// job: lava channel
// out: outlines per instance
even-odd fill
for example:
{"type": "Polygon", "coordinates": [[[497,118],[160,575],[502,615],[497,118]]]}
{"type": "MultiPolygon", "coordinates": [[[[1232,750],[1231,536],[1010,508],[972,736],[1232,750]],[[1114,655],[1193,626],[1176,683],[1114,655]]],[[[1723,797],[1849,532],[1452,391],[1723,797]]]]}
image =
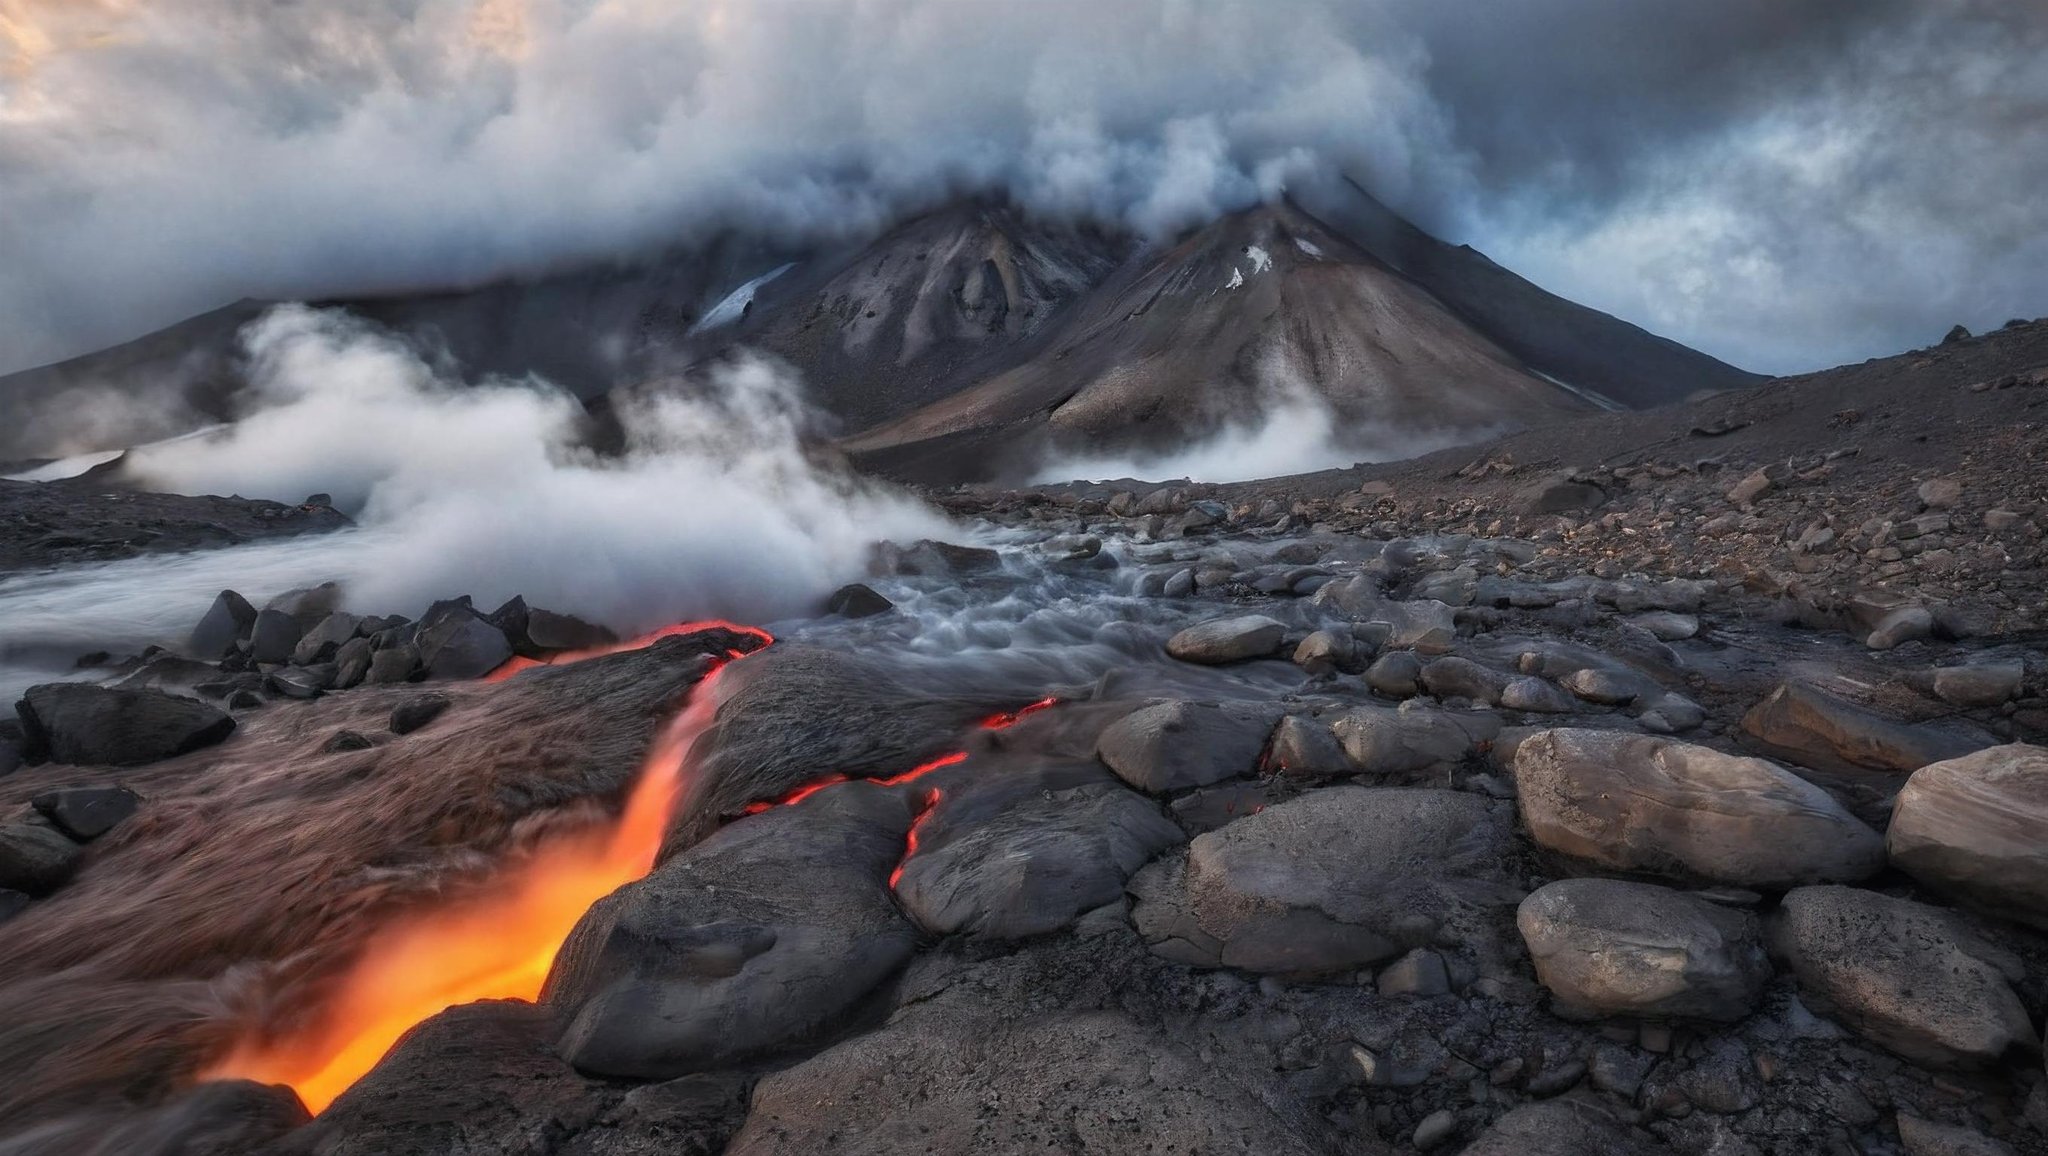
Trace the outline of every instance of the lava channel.
{"type": "MultiPolygon", "coordinates": [[[[484,677],[484,681],[492,683],[502,682],[526,670],[544,666],[568,665],[589,659],[643,649],[665,638],[721,630],[758,639],[763,647],[775,641],[768,632],[757,627],[737,624],[721,620],[707,620],[673,624],[633,639],[603,646],[555,653],[543,659],[514,656],[484,677]]],[[[734,650],[728,652],[728,658],[740,658],[745,652],[734,650]]]]}
{"type": "MultiPolygon", "coordinates": [[[[943,792],[934,787],[915,815],[907,832],[905,853],[889,877],[888,884],[892,891],[896,889],[911,858],[917,853],[921,829],[943,800],[943,792]]],[[[772,801],[754,801],[743,808],[743,815],[757,815],[779,807],[795,805],[825,789],[856,780],[844,774],[834,774],[808,784],[772,801]]],[[[887,787],[905,785],[942,769],[964,763],[970,756],[968,751],[960,750],[940,756],[894,776],[857,780],[887,787]]],[[[996,731],[1008,729],[1030,715],[1057,705],[1059,698],[1047,696],[1014,711],[1000,712],[987,717],[980,723],[981,729],[996,731]]]]}
{"type": "MultiPolygon", "coordinates": [[[[562,943],[594,902],[651,872],[679,795],[685,760],[692,742],[711,724],[717,705],[715,686],[726,664],[722,662],[693,688],[687,705],[667,723],[651,748],[617,823],[546,840],[513,863],[481,890],[445,906],[403,912],[371,940],[341,980],[317,1020],[281,1035],[246,1038],[204,1077],[290,1085],[316,1114],[371,1069],[414,1025],[450,1007],[485,999],[537,1000],[562,943]]],[[[692,624],[655,633],[644,642],[705,628],[692,624]]],[[[750,628],[732,628],[773,642],[766,633],[750,628]]],[[[583,655],[589,657],[633,648],[625,645],[583,655]]]]}

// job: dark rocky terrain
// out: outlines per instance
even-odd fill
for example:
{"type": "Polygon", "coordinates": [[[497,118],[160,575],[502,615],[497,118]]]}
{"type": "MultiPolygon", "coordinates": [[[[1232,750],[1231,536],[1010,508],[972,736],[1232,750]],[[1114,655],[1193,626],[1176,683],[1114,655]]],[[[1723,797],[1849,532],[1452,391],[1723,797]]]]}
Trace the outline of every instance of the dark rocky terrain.
{"type": "MultiPolygon", "coordinates": [[[[933,490],[957,541],[879,544],[864,581],[771,628],[692,622],[639,640],[517,600],[488,611],[457,595],[401,618],[359,615],[338,586],[222,593],[173,647],[120,655],[25,696],[0,732],[0,1153],[526,1154],[1036,1152],[1612,1154],[2037,1154],[2048,1151],[2048,604],[2048,325],[2038,321],[1900,356],[1635,412],[1560,412],[1501,440],[1409,460],[1221,487],[1159,481],[933,490]],[[445,972],[464,983],[383,1036],[353,1034],[395,987],[445,972]],[[535,929],[498,905],[561,886],[535,929]]],[[[139,494],[104,474],[0,488],[0,570],[91,579],[86,563],[345,527],[332,507],[139,494]]],[[[1035,302],[1078,290],[1012,270],[1035,302]]],[[[957,329],[933,357],[983,357],[957,329]]]]}
{"type": "MultiPolygon", "coordinates": [[[[765,635],[713,625],[637,641],[519,602],[486,613],[455,599],[408,619],[358,617],[331,587],[197,608],[182,647],[125,661],[106,682],[31,691],[0,747],[0,1153],[902,1153],[907,1152],[2048,1153],[2041,1024],[2048,1007],[2048,483],[2048,325],[2037,323],[1908,355],[1645,412],[1594,414],[1413,461],[1238,485],[1119,483],[933,493],[979,544],[881,547],[866,584],[765,635]],[[316,1028],[398,924],[440,919],[590,832],[628,829],[665,744],[679,743],[675,805],[652,832],[641,877],[581,910],[535,1001],[468,1002],[426,1019],[311,1120],[296,1094],[246,1056],[316,1028]]],[[[264,507],[109,493],[91,480],[7,490],[47,522],[264,507]]]]}

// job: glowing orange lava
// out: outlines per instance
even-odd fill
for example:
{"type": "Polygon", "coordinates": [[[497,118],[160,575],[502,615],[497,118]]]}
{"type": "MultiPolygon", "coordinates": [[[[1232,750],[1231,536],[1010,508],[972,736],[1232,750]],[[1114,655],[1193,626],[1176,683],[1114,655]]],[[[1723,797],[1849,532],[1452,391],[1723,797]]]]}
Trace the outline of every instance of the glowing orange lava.
{"type": "Polygon", "coordinates": [[[888,878],[888,885],[892,891],[897,888],[911,859],[918,851],[920,832],[923,825],[931,816],[943,798],[943,792],[933,788],[929,797],[914,818],[906,834],[905,852],[888,878]]]}
{"type": "MultiPolygon", "coordinates": [[[[556,653],[544,659],[514,657],[486,676],[483,681],[493,683],[502,682],[526,670],[541,666],[567,665],[593,658],[643,649],[664,638],[718,630],[756,637],[764,647],[774,640],[769,633],[756,627],[736,624],[720,620],[708,620],[673,624],[633,639],[599,647],[556,653]]],[[[745,652],[729,651],[727,657],[738,658],[745,652]]]]}
{"type": "MultiPolygon", "coordinates": [[[[508,868],[484,890],[453,905],[408,913],[383,930],[353,965],[317,1021],[281,1037],[246,1040],[206,1076],[291,1085],[316,1114],[376,1064],[408,1029],[447,1008],[483,999],[537,999],[562,943],[594,902],[651,871],[679,794],[685,758],[693,740],[709,726],[716,709],[714,686],[722,666],[698,683],[688,704],[659,734],[616,824],[545,841],[508,868]]],[[[705,628],[694,624],[658,633],[648,640],[705,628]]],[[[769,640],[765,632],[733,627],[769,640]]]]}
{"type": "Polygon", "coordinates": [[[984,729],[995,730],[1006,729],[1015,725],[1025,717],[1057,705],[1059,701],[1056,697],[1048,697],[1032,703],[1012,712],[1001,712],[984,719],[981,725],[984,729]]]}

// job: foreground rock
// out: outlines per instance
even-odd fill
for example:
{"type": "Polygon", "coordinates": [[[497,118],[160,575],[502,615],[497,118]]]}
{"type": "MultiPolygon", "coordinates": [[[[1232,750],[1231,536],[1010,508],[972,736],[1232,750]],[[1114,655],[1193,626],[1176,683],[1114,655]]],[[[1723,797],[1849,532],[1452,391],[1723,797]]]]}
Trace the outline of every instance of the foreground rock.
{"type": "Polygon", "coordinates": [[[1181,661],[1205,665],[1220,665],[1273,656],[1279,651],[1286,632],[1285,625],[1270,617],[1251,615],[1211,621],[1187,628],[1174,635],[1166,644],[1167,654],[1181,661]]]}
{"type": "Polygon", "coordinates": [[[1771,951],[1797,975],[1803,997],[1819,1011],[1834,1015],[1872,1041],[1918,1063],[1940,1066],[1979,1067],[1995,1062],[2012,1047],[2035,1042],[2029,1015],[2008,983],[2021,977],[2019,961],[1986,943],[1951,912],[1846,886],[1798,888],[1788,894],[1769,928],[1771,951]]]}
{"type": "Polygon", "coordinates": [[[1822,789],[1766,761],[1735,756],[1668,739],[1610,731],[1559,729],[1536,734],[1518,745],[1513,763],[1524,821],[1537,844],[1576,860],[1610,870],[1653,873],[1683,881],[1701,879],[1747,887],[1784,888],[1806,883],[1861,880],[1883,866],[1883,839],[1850,815],[1822,789]]]}
{"type": "Polygon", "coordinates": [[[0,827],[0,888],[32,896],[44,896],[70,879],[82,850],[77,843],[54,829],[27,823],[11,823],[0,827]]]}
{"type": "Polygon", "coordinates": [[[912,803],[904,792],[848,783],[734,823],[591,908],[566,943],[543,999],[561,1008],[568,1025],[561,1040],[562,1055],[579,1069],[606,1076],[647,1079],[704,1071],[771,1053],[829,1027],[910,956],[918,938],[893,901],[885,881],[904,854],[912,803]]]}
{"type": "Polygon", "coordinates": [[[1120,778],[1143,791],[1165,793],[1198,787],[1254,772],[1281,713],[1280,705],[1264,703],[1197,703],[1177,700],[1141,708],[1108,727],[1098,739],[1096,753],[1120,778]]]}
{"type": "Polygon", "coordinates": [[[81,684],[60,683],[32,687],[16,707],[31,756],[39,756],[58,763],[82,765],[134,766],[170,758],[220,742],[236,729],[234,719],[214,706],[151,689],[117,689],[81,684]]]}
{"type": "Polygon", "coordinates": [[[60,789],[35,796],[30,804],[61,831],[77,841],[88,842],[99,837],[132,815],[140,805],[140,798],[129,790],[119,787],[82,787],[60,789]]]}
{"type": "Polygon", "coordinates": [[[1743,717],[1742,730],[1769,751],[1801,765],[1823,770],[1852,771],[1856,769],[1907,772],[1990,745],[1996,740],[1967,728],[1909,724],[1890,719],[1801,683],[1784,683],[1743,717]]]}
{"type": "Polygon", "coordinates": [[[2048,748],[2018,744],[1991,748],[1958,758],[1928,765],[1914,773],[1896,798],[1886,846],[1894,864],[1929,886],[1999,916],[2048,929],[2048,748]]]}
{"type": "Polygon", "coordinates": [[[908,1006],[884,1027],[858,1035],[792,1067],[767,1075],[757,1085],[745,1125],[726,1150],[727,1156],[899,1156],[906,1153],[1169,1153],[1259,1153],[1274,1156],[1309,1156],[1327,1149],[1298,1132],[1261,1097],[1248,1074],[1215,1066],[1157,1030],[1114,1011],[1056,1011],[1048,1015],[1004,1016],[1025,994],[990,1005],[986,997],[971,990],[908,1006]]]}
{"type": "Polygon", "coordinates": [[[919,828],[918,852],[906,862],[895,889],[905,909],[920,926],[935,934],[965,934],[988,939],[1019,939],[1060,930],[1084,912],[1119,900],[1128,877],[1166,848],[1183,840],[1182,832],[1154,803],[1117,785],[1097,783],[1063,789],[1005,793],[1003,798],[948,797],[919,828]]]}
{"type": "Polygon", "coordinates": [[[1351,709],[1331,724],[1347,758],[1362,772],[1380,774],[1405,774],[1460,760],[1499,729],[1498,719],[1488,714],[1458,714],[1438,710],[1363,706],[1351,709]]]}
{"type": "Polygon", "coordinates": [[[1668,1149],[1648,1134],[1635,1129],[1596,1103],[1563,1099],[1523,1105],[1501,1117],[1469,1147],[1463,1149],[1461,1156],[1647,1156],[1668,1149]]]}
{"type": "Polygon", "coordinates": [[[1531,894],[1520,906],[1517,921],[1542,984],[1553,993],[1560,1014],[1698,1018],[1733,1022],[1750,1014],[1772,974],[1757,920],[1750,914],[1660,886],[1603,879],[1570,879],[1552,883],[1531,894]]]}
{"type": "Polygon", "coordinates": [[[1326,975],[1385,961],[1466,925],[1475,912],[1516,902],[1522,897],[1508,871],[1511,848],[1508,808],[1476,795],[1436,790],[1340,787],[1316,791],[1196,837],[1185,856],[1153,863],[1132,880],[1135,924],[1154,951],[1183,963],[1294,975],[1326,975]]]}

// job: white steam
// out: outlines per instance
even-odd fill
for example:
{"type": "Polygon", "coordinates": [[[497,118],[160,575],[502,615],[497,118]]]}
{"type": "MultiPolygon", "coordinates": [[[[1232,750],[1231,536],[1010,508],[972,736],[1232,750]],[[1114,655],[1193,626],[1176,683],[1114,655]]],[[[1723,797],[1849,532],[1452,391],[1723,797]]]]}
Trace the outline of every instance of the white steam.
{"type": "Polygon", "coordinates": [[[251,416],[219,432],[135,451],[125,468],[151,489],[264,497],[293,503],[321,491],[358,515],[357,530],[166,558],[151,557],[0,580],[0,617],[16,650],[75,654],[113,644],[177,641],[223,587],[261,601],[294,586],[338,580],[352,610],[414,615],[435,599],[470,593],[484,610],[513,595],[631,632],[683,619],[715,617],[757,622],[812,611],[835,586],[863,575],[871,543],[945,534],[943,519],[905,496],[851,478],[807,458],[802,443],[806,418],[790,375],[766,360],[741,361],[676,394],[651,395],[625,404],[626,454],[605,460],[573,446],[581,411],[573,401],[537,382],[450,382],[401,341],[343,313],[290,306],[271,311],[244,332],[257,395],[251,416]]]}
{"type": "Polygon", "coordinates": [[[1168,450],[1055,457],[1034,474],[1033,485],[1082,480],[1141,479],[1220,483],[1281,477],[1366,463],[1408,459],[1454,445],[1485,441],[1501,430],[1401,431],[1345,423],[1325,402],[1303,393],[1278,396],[1254,421],[1233,423],[1199,442],[1168,450]]]}

